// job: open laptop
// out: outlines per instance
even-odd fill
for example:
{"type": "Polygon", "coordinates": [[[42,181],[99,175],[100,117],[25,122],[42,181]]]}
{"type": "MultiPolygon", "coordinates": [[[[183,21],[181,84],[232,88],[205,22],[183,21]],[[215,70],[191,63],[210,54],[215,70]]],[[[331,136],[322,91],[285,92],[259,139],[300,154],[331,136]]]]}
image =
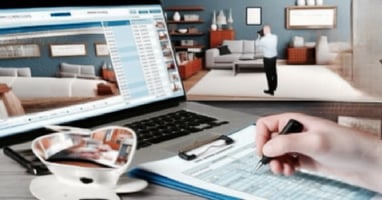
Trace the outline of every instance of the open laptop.
{"type": "MultiPolygon", "coordinates": [[[[181,147],[212,137],[211,135],[228,134],[255,122],[254,116],[187,101],[184,88],[177,67],[163,9],[160,0],[134,1],[130,0],[120,1],[110,0],[102,2],[86,2],[70,1],[46,2],[41,0],[29,1],[0,2],[0,84],[3,98],[0,107],[0,146],[2,147],[24,142],[51,131],[44,129],[46,125],[54,124],[88,128],[95,128],[109,125],[132,126],[134,122],[179,111],[206,116],[213,119],[213,123],[199,123],[199,130],[184,132],[181,137],[172,137],[168,140],[143,145],[138,135],[139,148],[134,159],[134,164],[175,155],[181,147]]],[[[132,129],[139,129],[135,125],[132,129]]],[[[153,134],[158,134],[154,129],[153,134]]]]}

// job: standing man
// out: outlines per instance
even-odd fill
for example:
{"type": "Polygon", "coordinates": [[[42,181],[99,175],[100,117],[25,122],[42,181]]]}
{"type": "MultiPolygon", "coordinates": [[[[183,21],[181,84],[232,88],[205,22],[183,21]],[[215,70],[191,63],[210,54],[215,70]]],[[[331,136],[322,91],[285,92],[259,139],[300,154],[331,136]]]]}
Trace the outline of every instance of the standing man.
{"type": "Polygon", "coordinates": [[[278,39],[277,35],[271,33],[271,28],[269,25],[265,25],[262,30],[258,31],[258,42],[261,47],[262,47],[264,55],[263,60],[264,67],[268,85],[268,89],[263,91],[267,94],[274,96],[274,92],[277,88],[277,73],[276,69],[277,51],[277,47],[278,39]]]}

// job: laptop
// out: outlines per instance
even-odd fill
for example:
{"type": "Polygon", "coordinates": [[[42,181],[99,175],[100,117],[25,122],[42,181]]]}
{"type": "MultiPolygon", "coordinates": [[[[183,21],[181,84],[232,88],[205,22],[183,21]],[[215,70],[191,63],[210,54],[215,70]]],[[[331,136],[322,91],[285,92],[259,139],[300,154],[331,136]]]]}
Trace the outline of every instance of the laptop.
{"type": "MultiPolygon", "coordinates": [[[[162,141],[143,143],[138,135],[139,146],[132,165],[176,155],[182,147],[211,138],[211,136],[232,133],[253,123],[256,118],[251,115],[188,101],[177,66],[175,55],[167,28],[164,10],[159,0],[132,1],[126,0],[122,2],[113,0],[89,3],[74,1],[47,2],[39,0],[25,1],[0,2],[0,90],[2,94],[0,105],[0,146],[4,147],[31,140],[35,137],[52,132],[44,128],[48,125],[62,125],[93,129],[109,125],[128,126],[138,131],[137,121],[146,121],[150,118],[168,115],[170,113],[194,115],[207,117],[208,121],[199,124],[191,130],[183,126],[182,136],[172,136],[162,141]]],[[[152,134],[159,134],[157,128],[152,134]]]]}

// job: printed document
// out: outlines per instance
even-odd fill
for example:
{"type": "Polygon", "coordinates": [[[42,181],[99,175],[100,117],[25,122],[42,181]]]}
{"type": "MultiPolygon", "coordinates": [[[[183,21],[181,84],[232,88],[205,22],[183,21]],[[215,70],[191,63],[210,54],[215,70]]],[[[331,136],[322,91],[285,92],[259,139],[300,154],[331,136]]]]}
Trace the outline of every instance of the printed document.
{"type": "Polygon", "coordinates": [[[309,173],[299,172],[292,176],[283,176],[275,175],[269,170],[268,166],[264,166],[255,172],[255,167],[260,158],[255,154],[255,126],[250,126],[230,135],[235,142],[233,144],[225,146],[224,145],[212,144],[200,147],[194,151],[199,151],[200,155],[194,160],[188,161],[176,156],[163,160],[156,161],[143,164],[139,168],[155,173],[180,182],[210,191],[242,199],[292,199],[296,200],[317,199],[329,199],[333,200],[337,199],[358,200],[380,199],[380,196],[373,192],[356,186],[347,184],[336,180],[320,176],[313,175],[309,173]]]}

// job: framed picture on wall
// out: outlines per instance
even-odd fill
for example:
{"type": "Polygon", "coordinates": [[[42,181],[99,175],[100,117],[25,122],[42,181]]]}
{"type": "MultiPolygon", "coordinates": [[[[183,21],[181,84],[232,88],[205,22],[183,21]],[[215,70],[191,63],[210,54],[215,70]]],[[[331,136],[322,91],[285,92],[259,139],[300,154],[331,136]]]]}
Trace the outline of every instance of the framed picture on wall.
{"type": "Polygon", "coordinates": [[[331,29],[336,27],[336,23],[337,7],[335,6],[322,6],[312,7],[296,6],[286,7],[286,25],[287,29],[331,29]]]}
{"type": "Polygon", "coordinates": [[[83,56],[87,55],[86,48],[85,44],[81,44],[81,43],[79,44],[51,44],[50,47],[50,52],[52,57],[75,56],[83,56]]]}
{"type": "Polygon", "coordinates": [[[108,47],[106,43],[95,43],[95,50],[96,56],[107,56],[109,55],[109,51],[108,47]]]}
{"type": "Polygon", "coordinates": [[[41,56],[40,55],[40,48],[38,44],[1,44],[0,47],[0,59],[20,58],[37,57],[41,56]]]}
{"type": "Polygon", "coordinates": [[[262,23],[261,7],[247,7],[246,10],[246,24],[249,25],[261,25],[262,23]]]}

